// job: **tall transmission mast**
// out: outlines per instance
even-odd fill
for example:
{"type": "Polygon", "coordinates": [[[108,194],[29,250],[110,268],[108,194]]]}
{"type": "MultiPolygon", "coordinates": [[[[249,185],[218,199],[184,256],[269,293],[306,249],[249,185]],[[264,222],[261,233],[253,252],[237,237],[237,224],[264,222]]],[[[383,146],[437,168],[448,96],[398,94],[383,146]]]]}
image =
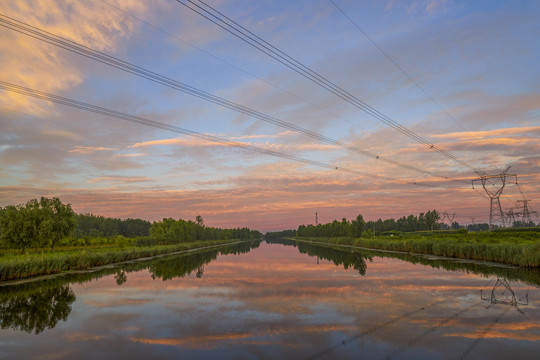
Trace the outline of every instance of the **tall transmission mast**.
{"type": "Polygon", "coordinates": [[[492,229],[494,221],[499,220],[505,228],[505,215],[502,209],[500,201],[500,197],[506,184],[507,177],[514,176],[517,184],[517,174],[506,174],[510,168],[509,165],[504,171],[499,174],[493,175],[489,175],[485,174],[476,179],[472,180],[472,184],[473,190],[475,182],[480,181],[483,188],[489,197],[490,201],[489,229],[492,229]]]}
{"type": "Polygon", "coordinates": [[[532,222],[531,215],[532,214],[536,214],[536,211],[530,211],[528,205],[529,200],[523,199],[525,200],[518,200],[517,203],[523,203],[522,212],[517,214],[522,215],[522,220],[523,224],[528,224],[532,222]]]}
{"type": "Polygon", "coordinates": [[[513,209],[511,209],[506,213],[507,219],[508,217],[508,222],[509,226],[512,226],[515,222],[515,216],[516,214],[513,209]]]}
{"type": "Polygon", "coordinates": [[[441,220],[443,223],[447,219],[451,227],[457,214],[455,212],[452,214],[450,214],[446,211],[445,210],[442,214],[441,220]]]}

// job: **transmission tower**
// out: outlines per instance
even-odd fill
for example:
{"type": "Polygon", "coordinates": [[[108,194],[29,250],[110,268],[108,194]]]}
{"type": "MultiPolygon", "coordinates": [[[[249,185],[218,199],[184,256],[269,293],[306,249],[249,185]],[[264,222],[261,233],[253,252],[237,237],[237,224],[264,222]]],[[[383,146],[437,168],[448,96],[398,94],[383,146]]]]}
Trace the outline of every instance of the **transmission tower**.
{"type": "Polygon", "coordinates": [[[505,215],[503,212],[500,201],[500,197],[506,184],[507,177],[514,176],[517,184],[517,174],[507,174],[510,167],[509,165],[501,174],[491,175],[484,174],[479,178],[472,180],[472,184],[473,190],[475,182],[480,181],[484,190],[488,194],[490,201],[489,229],[491,230],[493,226],[494,220],[499,220],[503,227],[505,227],[505,215]]]}
{"type": "Polygon", "coordinates": [[[319,213],[315,212],[315,224],[317,227],[318,223],[318,214],[319,213]]]}
{"type": "Polygon", "coordinates": [[[523,224],[527,224],[532,222],[531,215],[532,214],[536,214],[536,211],[533,211],[529,210],[528,205],[528,200],[524,199],[525,200],[518,200],[517,203],[523,203],[522,212],[520,213],[515,214],[517,215],[521,215],[523,224]]]}
{"type": "Polygon", "coordinates": [[[441,221],[444,222],[446,218],[449,222],[451,226],[452,225],[456,216],[456,213],[450,214],[446,211],[445,210],[442,214],[441,221]]]}
{"type": "Polygon", "coordinates": [[[513,212],[515,211],[511,208],[507,213],[506,211],[506,215],[508,219],[508,222],[509,226],[513,226],[511,225],[515,223],[515,215],[517,214],[513,212]]]}

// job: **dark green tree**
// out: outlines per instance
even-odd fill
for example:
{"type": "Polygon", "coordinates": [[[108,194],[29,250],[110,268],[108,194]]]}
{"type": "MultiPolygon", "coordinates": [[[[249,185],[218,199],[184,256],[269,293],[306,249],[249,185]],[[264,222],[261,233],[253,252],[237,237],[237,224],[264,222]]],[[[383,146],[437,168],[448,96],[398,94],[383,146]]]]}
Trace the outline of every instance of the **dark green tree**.
{"type": "Polygon", "coordinates": [[[350,236],[355,237],[360,237],[362,233],[364,226],[365,226],[365,222],[362,215],[360,213],[356,218],[356,219],[351,222],[351,227],[350,236]]]}
{"type": "Polygon", "coordinates": [[[0,216],[1,240],[11,247],[22,249],[23,254],[27,248],[32,247],[39,248],[51,244],[53,249],[55,244],[62,238],[69,235],[74,231],[76,224],[75,215],[69,204],[65,205],[57,198],[50,199],[42,197],[39,201],[35,199],[29,201],[24,205],[12,206],[8,206],[0,210],[0,216]]]}
{"type": "Polygon", "coordinates": [[[75,214],[70,204],[63,204],[59,199],[55,197],[51,199],[41,197],[39,204],[45,221],[40,236],[40,237],[44,243],[48,237],[50,241],[52,250],[54,250],[54,246],[63,238],[72,235],[77,225],[77,221],[75,218],[75,214]]]}
{"type": "Polygon", "coordinates": [[[2,229],[0,238],[8,247],[22,249],[23,254],[27,248],[32,246],[36,235],[35,226],[29,215],[30,211],[28,211],[26,207],[21,205],[17,206],[10,205],[0,210],[0,228],[2,229]]]}

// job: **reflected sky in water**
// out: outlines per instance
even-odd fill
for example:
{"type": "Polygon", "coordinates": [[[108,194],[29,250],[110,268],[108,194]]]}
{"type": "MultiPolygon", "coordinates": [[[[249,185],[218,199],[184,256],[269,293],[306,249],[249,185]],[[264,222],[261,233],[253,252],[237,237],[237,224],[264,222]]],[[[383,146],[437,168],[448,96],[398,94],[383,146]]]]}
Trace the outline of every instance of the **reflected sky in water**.
{"type": "MultiPolygon", "coordinates": [[[[538,287],[514,280],[509,282],[520,302],[528,295],[529,305],[520,307],[524,315],[511,306],[489,303],[480,299],[480,290],[487,298],[498,276],[485,277],[462,271],[449,271],[386,257],[364,257],[366,267],[348,265],[348,270],[328,260],[333,258],[348,259],[350,250],[342,254],[335,251],[329,255],[311,256],[300,252],[297,247],[263,243],[247,254],[223,255],[185,276],[163,280],[150,268],[118,275],[110,274],[88,282],[69,285],[76,298],[72,303],[69,316],[37,334],[13,327],[0,330],[0,358],[65,359],[179,359],[415,359],[535,359],[540,349],[540,292],[538,287]]],[[[162,264],[183,260],[181,256],[162,264]]]]}

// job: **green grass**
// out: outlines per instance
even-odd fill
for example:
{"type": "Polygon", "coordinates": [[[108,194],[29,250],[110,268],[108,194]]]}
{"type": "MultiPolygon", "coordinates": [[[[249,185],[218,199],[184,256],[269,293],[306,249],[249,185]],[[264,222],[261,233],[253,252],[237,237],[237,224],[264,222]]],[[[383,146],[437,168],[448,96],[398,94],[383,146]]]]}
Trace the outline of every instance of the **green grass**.
{"type": "Polygon", "coordinates": [[[138,247],[133,245],[107,246],[67,247],[58,249],[53,252],[44,250],[40,252],[23,254],[9,250],[4,250],[0,256],[0,281],[12,280],[57,273],[70,270],[86,270],[94,267],[165,254],[175,252],[231,243],[235,240],[207,240],[174,245],[161,245],[138,247]]]}
{"type": "Polygon", "coordinates": [[[528,231],[507,233],[502,232],[478,233],[455,233],[447,234],[439,232],[433,233],[421,233],[401,234],[397,236],[383,236],[368,238],[351,238],[347,237],[325,238],[310,238],[327,243],[350,245],[374,249],[409,252],[464,259],[496,262],[523,267],[540,268],[540,233],[528,231]]]}

